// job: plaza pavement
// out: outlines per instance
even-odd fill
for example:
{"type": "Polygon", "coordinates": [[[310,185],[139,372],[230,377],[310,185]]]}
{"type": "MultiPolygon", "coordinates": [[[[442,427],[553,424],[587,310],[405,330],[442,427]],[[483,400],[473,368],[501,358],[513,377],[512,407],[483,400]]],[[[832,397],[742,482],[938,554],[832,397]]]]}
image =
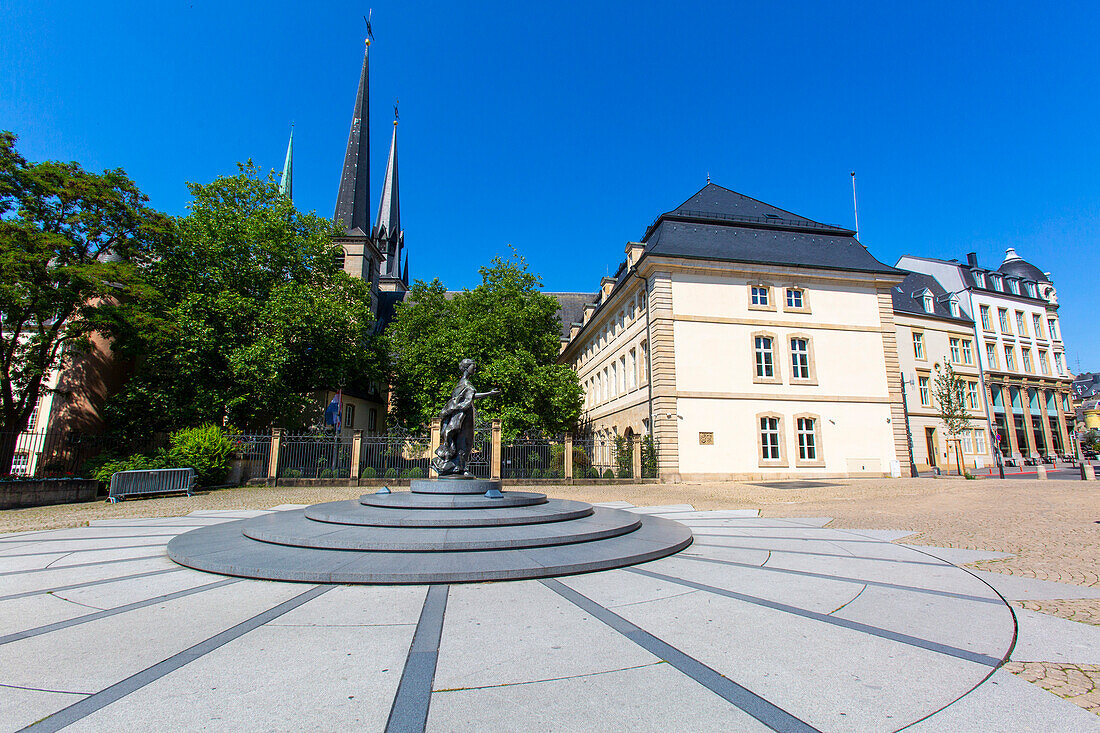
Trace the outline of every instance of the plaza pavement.
{"type": "Polygon", "coordinates": [[[910,530],[826,527],[828,517],[759,517],[756,510],[695,511],[689,504],[637,508],[617,501],[613,505],[689,523],[696,542],[678,555],[626,569],[546,580],[442,586],[335,586],[242,580],[181,569],[165,557],[164,546],[177,532],[257,514],[253,511],[199,510],[180,517],[94,519],[88,527],[0,534],[0,729],[44,731],[230,730],[237,731],[425,730],[434,731],[1100,731],[1100,717],[1024,680],[1041,677],[1051,686],[1083,684],[1068,671],[1100,665],[1100,628],[1009,605],[1097,600],[1100,588],[958,567],[975,561],[1012,562],[1005,552],[902,544],[910,530]]]}

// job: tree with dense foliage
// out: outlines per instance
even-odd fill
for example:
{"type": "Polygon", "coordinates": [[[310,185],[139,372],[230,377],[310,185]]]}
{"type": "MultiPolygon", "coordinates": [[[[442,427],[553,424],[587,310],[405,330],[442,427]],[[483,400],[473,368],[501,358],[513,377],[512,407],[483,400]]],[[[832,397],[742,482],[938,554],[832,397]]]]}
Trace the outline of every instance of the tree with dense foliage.
{"type": "Polygon", "coordinates": [[[582,409],[582,391],[574,370],[556,362],[560,346],[560,323],[557,300],[540,292],[541,281],[518,255],[508,259],[494,258],[490,266],[481,268],[482,283],[474,289],[448,295],[440,281],[414,283],[386,331],[391,362],[392,418],[409,428],[430,424],[446,401],[458,376],[458,364],[464,357],[475,360],[478,368],[473,380],[479,389],[500,388],[502,395],[479,402],[479,411],[484,418],[500,418],[507,436],[534,429],[551,434],[573,429],[582,409]]]}
{"type": "MultiPolygon", "coordinates": [[[[148,199],[120,168],[92,174],[75,162],[28,162],[15,150],[16,135],[0,131],[0,365],[0,435],[12,436],[25,429],[49,374],[86,346],[91,333],[113,336],[133,320],[134,308],[150,295],[145,270],[158,243],[171,240],[172,220],[146,206],[148,199]]],[[[0,467],[11,466],[14,441],[0,439],[0,467]]]]}
{"type": "Polygon", "coordinates": [[[941,419],[949,436],[949,440],[954,446],[959,475],[963,475],[965,471],[962,465],[960,434],[971,426],[971,422],[966,403],[966,382],[953,370],[952,366],[945,356],[942,367],[938,362],[935,366],[934,397],[939,409],[941,419]]]}
{"type": "Polygon", "coordinates": [[[230,423],[245,429],[266,429],[273,425],[300,426],[310,421],[317,406],[315,392],[330,388],[360,386],[382,375],[382,360],[370,305],[370,284],[345,273],[337,261],[338,248],[331,240],[336,231],[330,220],[297,211],[290,199],[280,193],[273,176],[261,177],[250,161],[236,175],[220,177],[208,184],[188,184],[193,197],[189,215],[178,221],[179,237],[158,250],[151,274],[160,297],[149,319],[157,323],[124,346],[139,357],[135,375],[108,406],[114,424],[132,434],[189,425],[230,423]]]}

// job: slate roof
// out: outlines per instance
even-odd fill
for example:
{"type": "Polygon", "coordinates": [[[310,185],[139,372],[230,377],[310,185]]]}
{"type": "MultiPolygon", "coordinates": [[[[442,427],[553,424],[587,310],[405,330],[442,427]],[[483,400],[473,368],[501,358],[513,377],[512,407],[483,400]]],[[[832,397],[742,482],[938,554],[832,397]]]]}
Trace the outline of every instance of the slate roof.
{"type": "Polygon", "coordinates": [[[968,324],[973,324],[973,320],[965,316],[960,309],[960,316],[952,316],[947,305],[947,292],[933,276],[922,273],[910,272],[902,282],[891,289],[893,309],[896,313],[901,313],[928,316],[933,316],[968,324]],[[929,313],[924,310],[922,299],[919,294],[928,289],[933,295],[933,312],[929,313]]]}
{"type": "Polygon", "coordinates": [[[568,338],[570,334],[571,324],[583,322],[584,305],[596,301],[598,293],[564,292],[547,292],[542,294],[554,297],[559,302],[559,309],[558,313],[561,319],[561,338],[568,338]]]}
{"type": "Polygon", "coordinates": [[[1006,257],[998,269],[998,271],[1007,275],[1020,277],[1029,280],[1033,280],[1037,282],[1050,282],[1050,279],[1037,267],[1018,256],[1014,248],[1009,248],[1006,253],[1006,257]]]}
{"type": "Polygon", "coordinates": [[[394,317],[396,304],[404,299],[405,293],[397,291],[378,291],[378,310],[375,329],[376,333],[382,333],[394,317]]]}
{"type": "Polygon", "coordinates": [[[647,230],[643,240],[646,245],[645,255],[743,262],[886,274],[900,274],[898,270],[878,261],[854,237],[854,231],[813,221],[711,183],[674,210],[661,215],[647,230]]]}

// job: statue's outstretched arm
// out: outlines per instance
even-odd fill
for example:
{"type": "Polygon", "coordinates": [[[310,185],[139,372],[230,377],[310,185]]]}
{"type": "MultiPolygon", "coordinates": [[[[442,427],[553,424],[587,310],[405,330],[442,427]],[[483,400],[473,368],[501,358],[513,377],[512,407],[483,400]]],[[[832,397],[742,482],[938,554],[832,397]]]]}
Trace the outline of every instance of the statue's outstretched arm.
{"type": "Polygon", "coordinates": [[[486,397],[495,396],[502,394],[500,389],[495,388],[487,392],[480,393],[476,393],[473,395],[473,399],[481,399],[486,397]]]}

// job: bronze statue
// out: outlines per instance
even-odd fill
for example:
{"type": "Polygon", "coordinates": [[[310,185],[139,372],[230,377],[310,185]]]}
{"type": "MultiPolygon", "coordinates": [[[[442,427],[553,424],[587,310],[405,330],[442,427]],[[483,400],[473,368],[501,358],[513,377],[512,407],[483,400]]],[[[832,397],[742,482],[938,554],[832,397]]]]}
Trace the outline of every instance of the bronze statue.
{"type": "Polygon", "coordinates": [[[476,400],[501,394],[499,388],[482,393],[476,391],[470,380],[477,366],[471,359],[463,359],[459,365],[461,376],[452,393],[451,397],[440,414],[442,422],[440,434],[440,445],[435,451],[432,466],[440,477],[451,476],[471,476],[467,468],[467,464],[473,443],[475,416],[474,404],[476,400]]]}

